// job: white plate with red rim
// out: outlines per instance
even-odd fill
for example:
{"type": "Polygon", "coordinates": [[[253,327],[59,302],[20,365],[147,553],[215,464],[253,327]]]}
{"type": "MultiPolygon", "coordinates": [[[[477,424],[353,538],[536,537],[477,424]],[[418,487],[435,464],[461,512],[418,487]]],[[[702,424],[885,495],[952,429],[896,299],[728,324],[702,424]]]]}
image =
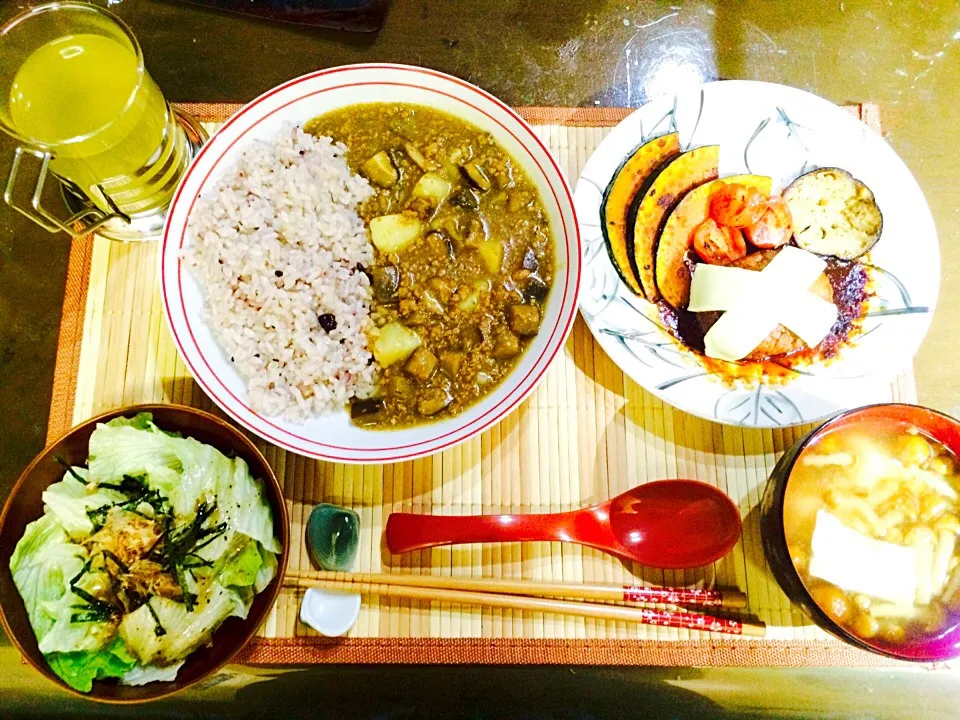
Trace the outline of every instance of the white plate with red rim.
{"type": "Polygon", "coordinates": [[[940,276],[939,252],[934,221],[920,188],[903,161],[879,135],[848,112],[818,96],[784,85],[747,81],[717,81],[653,99],[624,120],[607,135],[588,160],[575,187],[575,205],[583,239],[583,283],[580,300],[582,314],[597,341],[629,377],[662,400],[693,415],[735,426],[777,428],[818,421],[846,409],[890,399],[888,380],[908,366],[926,334],[938,296],[940,276]],[[817,167],[840,167],[870,186],[884,217],[881,238],[867,256],[875,295],[867,302],[862,328],[832,361],[798,368],[785,384],[758,383],[731,387],[705,369],[694,352],[674,340],[662,325],[657,307],[632,293],[620,279],[606,251],[600,211],[603,194],[618,167],[644,140],[678,130],[682,149],[713,144],[720,145],[719,177],[747,173],[770,176],[777,192],[802,173],[817,167]]]}
{"type": "Polygon", "coordinates": [[[417,67],[397,65],[353,65],[319,71],[288,82],[260,96],[227,121],[204,146],[183,179],[169,211],[162,242],[161,289],[164,310],[177,347],[193,377],[218,406],[252,432],[277,445],[303,455],[340,462],[379,463],[413,459],[454,446],[495,424],[520,404],[535,388],[563,345],[577,311],[581,249],[571,193],[559,166],[531,128],[510,108],[485,91],[451,76],[417,67]],[[316,116],[350,105],[373,102],[399,102],[424,105],[451,113],[491,133],[522,167],[538,188],[551,228],[556,253],[554,282],[544,312],[541,329],[508,377],[488,396],[455,417],[400,430],[378,431],[353,426],[345,409],[298,424],[279,417],[264,417],[249,407],[244,380],[232,366],[204,318],[202,289],[180,259],[181,250],[191,242],[187,221],[197,198],[213,188],[218,178],[236,161],[243,146],[254,141],[271,139],[286,125],[301,124],[316,116]]]}

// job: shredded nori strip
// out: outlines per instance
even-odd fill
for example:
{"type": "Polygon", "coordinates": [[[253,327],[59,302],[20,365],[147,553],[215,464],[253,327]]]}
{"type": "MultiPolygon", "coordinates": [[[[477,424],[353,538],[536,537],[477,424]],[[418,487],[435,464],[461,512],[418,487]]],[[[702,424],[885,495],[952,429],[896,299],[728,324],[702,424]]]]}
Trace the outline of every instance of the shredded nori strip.
{"type": "Polygon", "coordinates": [[[73,608],[84,612],[71,614],[71,622],[105,621],[122,614],[122,608],[96,597],[76,585],[90,569],[94,558],[89,558],[81,570],[70,582],[71,592],[76,595],[86,603],[85,605],[74,605],[73,608]]]}
{"type": "Polygon", "coordinates": [[[98,487],[114,490],[127,496],[127,500],[111,504],[106,504],[94,509],[87,510],[87,515],[93,525],[94,533],[102,528],[106,521],[106,516],[111,508],[116,507],[157,522],[164,528],[168,527],[172,519],[172,510],[166,498],[160,495],[159,491],[151,490],[146,481],[146,476],[136,476],[124,475],[120,483],[100,483],[98,487]],[[137,509],[141,503],[147,503],[154,511],[155,517],[151,518],[137,509]]]}
{"type": "MultiPolygon", "coordinates": [[[[218,507],[216,503],[200,502],[193,520],[174,527],[174,513],[169,501],[156,490],[151,490],[144,475],[138,476],[124,475],[121,481],[116,483],[102,483],[98,486],[124,494],[128,499],[86,511],[95,533],[103,527],[111,509],[116,508],[146,517],[137,510],[141,503],[148,503],[157,515],[152,519],[160,525],[161,533],[144,557],[160,564],[164,571],[172,573],[181,589],[186,609],[191,612],[196,606],[197,595],[187,589],[186,580],[187,571],[195,579],[193,568],[212,568],[214,564],[196,553],[224,534],[228,526],[226,522],[206,527],[218,507]]],[[[88,603],[75,608],[84,612],[74,614],[78,622],[104,620],[122,614],[122,610],[85,592],[74,585],[90,568],[91,558],[71,584],[71,590],[88,603]]],[[[103,556],[112,560],[120,574],[129,574],[129,568],[110,551],[103,550],[103,556]]],[[[166,633],[148,599],[146,603],[157,624],[156,633],[159,637],[166,633]]]]}
{"type": "Polygon", "coordinates": [[[130,496],[136,495],[140,496],[150,491],[146,481],[146,476],[138,476],[124,475],[120,483],[100,483],[98,487],[116,490],[130,496]]]}
{"type": "Polygon", "coordinates": [[[88,572],[91,566],[92,562],[92,558],[89,558],[84,565],[78,574],[70,580],[69,584],[72,587],[88,572]]]}
{"type": "Polygon", "coordinates": [[[185,569],[204,568],[211,568],[215,565],[212,561],[206,560],[194,553],[189,553],[184,559],[181,564],[185,569]]]}
{"type": "Polygon", "coordinates": [[[102,552],[105,558],[112,560],[120,571],[121,573],[125,574],[129,573],[129,568],[112,552],[106,549],[103,549],[102,552]]]}
{"type": "Polygon", "coordinates": [[[162,625],[160,619],[150,603],[150,599],[148,599],[145,604],[153,618],[155,623],[154,633],[156,637],[160,637],[166,634],[166,630],[162,625]]]}
{"type": "Polygon", "coordinates": [[[177,563],[174,567],[174,572],[177,582],[180,586],[182,591],[184,605],[185,605],[188,612],[192,612],[196,604],[197,596],[196,594],[187,590],[187,586],[184,569],[181,563],[177,563]]]}
{"type": "Polygon", "coordinates": [[[94,533],[98,532],[106,522],[107,513],[114,505],[107,504],[94,509],[87,510],[86,513],[92,525],[94,533]]]}
{"type": "Polygon", "coordinates": [[[216,502],[209,504],[203,500],[198,507],[195,515],[191,522],[174,527],[167,526],[161,538],[145,556],[150,560],[159,563],[164,570],[173,574],[183,593],[184,603],[188,611],[192,611],[196,603],[197,595],[189,591],[186,584],[186,571],[201,567],[212,567],[213,563],[200,557],[197,552],[211,543],[223,534],[227,528],[227,522],[222,522],[213,526],[205,526],[211,519],[217,508],[216,502]]]}
{"type": "Polygon", "coordinates": [[[63,467],[66,471],[69,474],[82,484],[87,486],[88,482],[75,471],[72,466],[59,456],[54,456],[55,461],[63,467]]]}
{"type": "Polygon", "coordinates": [[[96,609],[108,612],[116,610],[116,606],[110,603],[100,599],[79,587],[75,586],[71,586],[71,591],[83,600],[89,605],[96,609]]]}
{"type": "Polygon", "coordinates": [[[210,535],[206,540],[194,546],[193,550],[198,551],[209,545],[225,532],[228,524],[224,522],[208,530],[206,534],[210,535]]]}
{"type": "Polygon", "coordinates": [[[107,612],[97,609],[87,610],[89,606],[81,605],[73,605],[72,608],[83,611],[71,614],[70,619],[70,623],[101,622],[109,621],[113,617],[113,613],[107,612]]]}
{"type": "Polygon", "coordinates": [[[216,502],[209,504],[204,500],[198,507],[192,522],[173,529],[167,533],[166,538],[162,546],[153,550],[150,554],[150,558],[160,563],[165,569],[172,570],[174,565],[180,562],[189,555],[193,554],[225,531],[228,524],[222,523],[214,527],[204,528],[204,524],[208,521],[217,508],[216,502]],[[208,539],[203,544],[199,544],[203,539],[208,539]]]}

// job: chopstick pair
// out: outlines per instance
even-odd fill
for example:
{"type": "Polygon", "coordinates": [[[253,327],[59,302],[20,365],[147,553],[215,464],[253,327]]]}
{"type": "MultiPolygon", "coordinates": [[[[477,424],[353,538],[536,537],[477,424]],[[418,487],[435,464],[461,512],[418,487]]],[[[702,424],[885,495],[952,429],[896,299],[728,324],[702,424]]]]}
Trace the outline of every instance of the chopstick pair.
{"type": "Polygon", "coordinates": [[[765,625],[681,610],[666,610],[582,602],[569,599],[667,604],[694,604],[707,607],[742,608],[746,606],[746,595],[738,591],[599,585],[580,585],[440,576],[321,572],[310,576],[287,576],[284,585],[302,588],[319,588],[377,595],[381,597],[443,602],[572,615],[596,619],[632,622],[678,628],[760,637],[765,636],[765,625]]]}

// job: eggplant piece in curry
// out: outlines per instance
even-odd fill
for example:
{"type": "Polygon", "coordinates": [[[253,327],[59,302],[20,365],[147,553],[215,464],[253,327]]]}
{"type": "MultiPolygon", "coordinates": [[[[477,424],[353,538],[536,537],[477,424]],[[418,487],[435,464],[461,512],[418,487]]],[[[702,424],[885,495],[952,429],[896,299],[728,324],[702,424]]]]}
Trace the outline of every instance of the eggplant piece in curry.
{"type": "Polygon", "coordinates": [[[376,264],[366,271],[373,287],[371,314],[378,329],[371,339],[374,356],[381,369],[378,396],[352,402],[351,415],[356,424],[377,428],[403,427],[457,414],[488,395],[512,369],[540,327],[554,272],[554,244],[546,214],[536,188],[516,161],[489,134],[449,114],[417,105],[377,103],[352,106],[313,119],[304,126],[308,133],[329,136],[346,146],[350,168],[367,178],[377,192],[359,207],[376,251],[376,264]]]}

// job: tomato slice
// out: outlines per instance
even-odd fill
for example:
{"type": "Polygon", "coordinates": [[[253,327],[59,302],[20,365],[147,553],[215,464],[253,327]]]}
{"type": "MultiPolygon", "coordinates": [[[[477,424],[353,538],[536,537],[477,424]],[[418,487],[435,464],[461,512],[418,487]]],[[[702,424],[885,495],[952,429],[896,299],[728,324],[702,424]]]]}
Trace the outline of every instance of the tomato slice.
{"type": "Polygon", "coordinates": [[[746,228],[744,232],[748,240],[755,246],[762,249],[770,249],[779,247],[788,243],[793,234],[792,219],[788,206],[781,196],[769,199],[767,210],[757,222],[746,228]]]}
{"type": "Polygon", "coordinates": [[[735,183],[731,183],[720,188],[710,197],[710,215],[718,224],[733,227],[744,227],[753,225],[759,221],[767,208],[767,200],[763,193],[755,188],[745,186],[735,183]]]}
{"type": "Polygon", "coordinates": [[[693,247],[702,260],[710,264],[725,265],[745,257],[747,253],[746,243],[740,229],[720,225],[712,218],[708,218],[697,226],[693,233],[693,247]]]}

